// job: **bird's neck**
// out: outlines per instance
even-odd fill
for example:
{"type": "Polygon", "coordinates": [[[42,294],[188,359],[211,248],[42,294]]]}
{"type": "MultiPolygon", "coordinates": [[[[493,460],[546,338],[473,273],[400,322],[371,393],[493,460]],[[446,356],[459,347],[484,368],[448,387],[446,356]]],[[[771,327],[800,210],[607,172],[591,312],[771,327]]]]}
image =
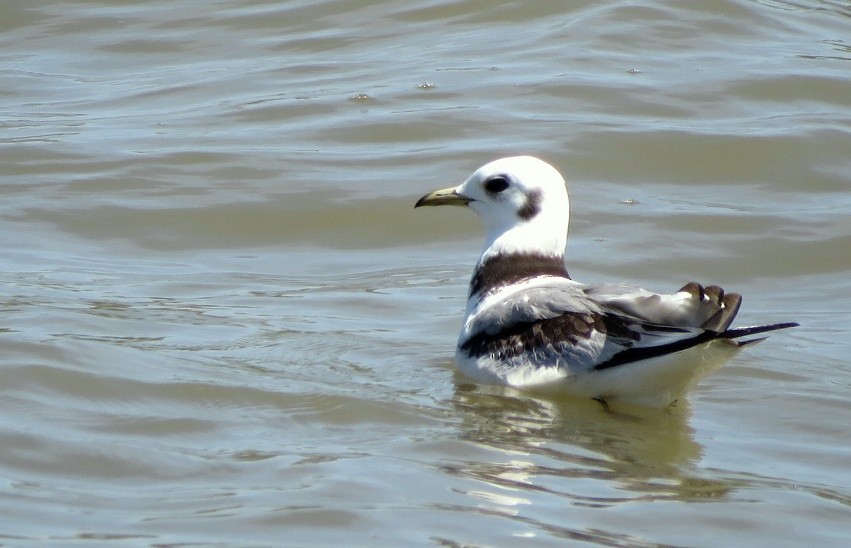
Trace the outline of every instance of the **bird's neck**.
{"type": "Polygon", "coordinates": [[[564,262],[563,253],[549,254],[534,252],[516,252],[503,254],[484,254],[476,266],[470,283],[469,294],[469,299],[477,301],[483,297],[508,285],[539,276],[545,275],[569,278],[564,262]]]}
{"type": "Polygon", "coordinates": [[[511,219],[509,224],[494,224],[486,227],[486,238],[484,250],[477,264],[471,280],[468,298],[468,308],[474,308],[484,297],[512,284],[539,276],[556,276],[569,278],[564,262],[564,252],[567,238],[568,218],[567,214],[557,212],[566,210],[566,206],[549,212],[543,211],[527,222],[517,222],[511,219]]]}
{"type": "Polygon", "coordinates": [[[542,211],[531,220],[518,222],[517,219],[495,220],[485,221],[486,235],[482,260],[490,256],[519,254],[549,256],[563,256],[566,243],[569,218],[567,214],[550,211],[542,211]]]}

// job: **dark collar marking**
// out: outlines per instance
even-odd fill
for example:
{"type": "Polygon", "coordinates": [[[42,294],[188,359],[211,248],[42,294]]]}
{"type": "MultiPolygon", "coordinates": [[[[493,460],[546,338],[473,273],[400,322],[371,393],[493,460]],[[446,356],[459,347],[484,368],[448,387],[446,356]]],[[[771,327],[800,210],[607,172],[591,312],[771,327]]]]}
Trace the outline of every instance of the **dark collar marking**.
{"type": "Polygon", "coordinates": [[[470,282],[470,295],[487,293],[497,288],[541,275],[548,275],[569,278],[563,258],[533,254],[512,254],[508,255],[495,255],[478,264],[470,282]]]}

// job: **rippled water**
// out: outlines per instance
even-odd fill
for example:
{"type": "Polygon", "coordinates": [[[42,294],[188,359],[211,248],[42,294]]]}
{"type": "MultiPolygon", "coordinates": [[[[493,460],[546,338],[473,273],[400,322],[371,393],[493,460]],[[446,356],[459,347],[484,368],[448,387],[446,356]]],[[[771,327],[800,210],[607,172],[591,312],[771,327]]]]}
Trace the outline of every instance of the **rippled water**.
{"type": "Polygon", "coordinates": [[[69,2],[8,3],[0,20],[0,396],[0,543],[80,543],[117,540],[138,544],[396,544],[555,545],[571,540],[608,545],[847,544],[851,535],[849,362],[851,326],[851,11],[845,1],[597,2],[363,1],[69,2]],[[692,279],[744,293],[741,324],[797,320],[803,327],[772,336],[702,383],[687,401],[665,410],[628,409],[609,414],[592,402],[548,399],[471,383],[453,371],[452,355],[469,274],[481,243],[480,226],[468,211],[411,210],[420,194],[459,182],[486,160],[521,152],[545,157],[568,175],[573,208],[568,258],[571,275],[582,281],[628,280],[663,292],[692,279]]]}

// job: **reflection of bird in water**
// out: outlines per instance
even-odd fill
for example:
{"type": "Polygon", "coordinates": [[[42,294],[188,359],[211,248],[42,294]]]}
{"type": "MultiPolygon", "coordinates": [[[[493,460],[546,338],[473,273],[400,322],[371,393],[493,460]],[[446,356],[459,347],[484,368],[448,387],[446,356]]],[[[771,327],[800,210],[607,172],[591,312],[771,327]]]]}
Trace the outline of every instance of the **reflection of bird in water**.
{"type": "Polygon", "coordinates": [[[590,286],[570,280],[563,261],[570,207],[564,179],[552,166],[536,158],[526,156],[500,159],[482,167],[460,186],[433,192],[421,198],[415,206],[466,205],[479,213],[487,231],[485,247],[471,280],[465,321],[455,354],[459,369],[477,381],[520,387],[535,387],[586,396],[604,401],[622,401],[651,405],[665,405],[677,399],[707,373],[719,367],[745,345],[762,339],[742,338],[796,325],[787,323],[730,329],[742,299],[737,293],[726,293],[719,287],[689,283],[674,294],[663,295],[621,284],[590,286]]]}
{"type": "MultiPolygon", "coordinates": [[[[701,455],[701,446],[693,440],[691,429],[688,425],[689,409],[683,403],[663,408],[623,406],[616,412],[607,412],[591,400],[565,397],[553,398],[534,396],[504,387],[471,385],[458,378],[454,402],[462,417],[461,437],[491,450],[493,454],[486,459],[458,461],[444,467],[452,474],[474,478],[510,492],[496,490],[493,497],[510,495],[518,499],[528,499],[531,493],[541,491],[566,498],[573,504],[585,506],[608,506],[632,500],[711,500],[725,495],[736,486],[726,482],[709,480],[690,475],[688,471],[701,455]]],[[[478,492],[491,492],[483,487],[478,492]]]]}

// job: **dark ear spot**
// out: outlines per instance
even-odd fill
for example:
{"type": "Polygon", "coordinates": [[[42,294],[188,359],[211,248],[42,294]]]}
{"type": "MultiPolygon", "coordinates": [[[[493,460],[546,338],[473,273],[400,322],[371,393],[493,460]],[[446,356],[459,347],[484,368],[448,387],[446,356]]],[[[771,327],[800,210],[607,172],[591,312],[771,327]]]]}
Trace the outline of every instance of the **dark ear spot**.
{"type": "Polygon", "coordinates": [[[540,210],[541,194],[540,190],[537,189],[530,192],[527,196],[524,205],[518,210],[517,214],[520,219],[527,221],[531,219],[538,214],[540,210]]]}

